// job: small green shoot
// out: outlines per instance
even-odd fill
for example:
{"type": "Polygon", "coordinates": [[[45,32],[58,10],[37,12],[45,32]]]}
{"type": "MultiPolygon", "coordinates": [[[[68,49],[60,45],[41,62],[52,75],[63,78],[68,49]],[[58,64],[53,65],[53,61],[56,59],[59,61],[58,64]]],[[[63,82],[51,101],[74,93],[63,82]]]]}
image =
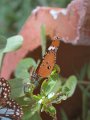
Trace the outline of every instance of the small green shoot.
{"type": "Polygon", "coordinates": [[[46,32],[45,25],[42,25],[41,28],[41,43],[42,51],[42,55],[43,57],[46,51],[46,32]]]}

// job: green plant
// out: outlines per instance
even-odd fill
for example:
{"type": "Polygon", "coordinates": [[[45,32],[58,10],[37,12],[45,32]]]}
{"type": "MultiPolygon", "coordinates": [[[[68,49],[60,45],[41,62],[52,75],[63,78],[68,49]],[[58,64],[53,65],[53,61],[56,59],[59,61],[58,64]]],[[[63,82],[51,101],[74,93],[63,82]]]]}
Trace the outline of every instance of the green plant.
{"type": "MultiPolygon", "coordinates": [[[[34,120],[37,118],[39,120],[41,119],[40,114],[40,112],[44,111],[48,113],[54,118],[56,117],[56,110],[53,104],[57,104],[63,101],[64,99],[64,101],[70,97],[71,97],[75,90],[76,85],[78,85],[82,93],[82,119],[80,115],[76,120],[89,120],[90,118],[90,110],[89,106],[90,92],[90,81],[89,83],[90,77],[90,63],[84,65],[79,73],[76,74],[77,78],[74,76],[70,76],[67,80],[67,78],[60,77],[57,71],[61,71],[58,69],[60,69],[58,65],[55,65],[55,66],[51,74],[48,78],[43,81],[40,90],[40,91],[36,96],[33,92],[35,88],[35,84],[32,84],[30,80],[30,76],[29,69],[33,67],[34,68],[36,68],[37,64],[34,59],[30,58],[24,58],[26,59],[22,59],[18,65],[15,71],[15,78],[11,80],[7,81],[10,83],[11,87],[11,96],[12,98],[17,100],[22,106],[24,111],[24,115],[22,119],[25,120],[29,120],[30,118],[33,120],[34,120]],[[78,83],[77,81],[78,78],[78,83]],[[84,80],[87,79],[89,80],[84,80]]],[[[18,49],[19,49],[23,42],[23,38],[21,36],[17,35],[18,36],[14,36],[7,39],[5,37],[1,36],[0,37],[0,69],[2,66],[3,62],[3,58],[5,54],[5,53],[17,50],[18,49]]],[[[45,26],[42,25],[41,31],[42,43],[42,55],[44,54],[46,49],[45,34],[45,26]]],[[[63,120],[68,120],[67,116],[64,111],[64,110],[61,111],[62,119],[63,120]]]]}
{"type": "Polygon", "coordinates": [[[6,53],[9,52],[14,51],[18,49],[19,49],[22,44],[23,40],[22,36],[18,35],[11,37],[7,39],[3,36],[0,36],[0,68],[1,70],[2,62],[3,58],[6,53]]]}
{"type": "MultiPolygon", "coordinates": [[[[57,65],[56,64],[50,76],[42,82],[41,86],[40,91],[37,95],[35,93],[34,95],[35,84],[32,84],[31,79],[30,81],[30,76],[29,69],[33,67],[36,67],[36,62],[31,58],[26,58],[22,60],[21,60],[17,67],[15,71],[15,78],[11,80],[7,81],[10,83],[11,89],[11,98],[15,99],[19,102],[18,103],[22,105],[24,113],[22,120],[29,120],[30,118],[33,120],[34,120],[37,118],[39,120],[41,119],[40,115],[41,114],[39,113],[44,111],[50,114],[50,117],[51,115],[53,119],[56,119],[56,110],[53,104],[57,104],[63,101],[64,99],[64,101],[70,97],[71,97],[75,90],[77,84],[77,80],[75,76],[71,76],[65,81],[63,81],[60,77],[58,72],[57,71],[59,70],[59,66],[57,65]]],[[[2,64],[2,59],[4,54],[11,51],[16,50],[21,46],[23,40],[21,36],[16,36],[6,39],[4,37],[0,37],[2,38],[1,41],[0,52],[1,50],[1,66],[2,64]]],[[[42,44],[42,47],[47,43],[43,42],[41,43],[46,43],[44,44],[42,44]]],[[[41,37],[45,39],[44,34],[42,34],[43,36],[41,37]]],[[[43,33],[43,29],[45,31],[43,28],[41,33],[43,33]]],[[[45,48],[44,46],[44,50],[45,52],[45,48]]],[[[63,111],[62,113],[64,113],[63,111]]]]}
{"type": "Polygon", "coordinates": [[[24,65],[22,61],[27,61],[28,59],[31,64],[33,62],[35,65],[34,61],[31,60],[33,59],[28,58],[21,61],[18,66],[18,69],[14,72],[18,74],[15,74],[15,79],[9,81],[10,84],[12,89],[11,94],[14,99],[18,99],[20,104],[22,104],[24,112],[24,115],[23,120],[28,120],[31,118],[33,119],[31,120],[35,120],[32,116],[38,115],[39,119],[40,117],[40,112],[44,111],[48,112],[54,119],[56,116],[56,111],[53,105],[53,103],[57,104],[61,102],[62,100],[66,100],[67,98],[71,97],[75,90],[76,85],[77,81],[76,77],[74,76],[69,77],[66,82],[61,80],[57,72],[54,71],[57,71],[56,68],[52,71],[52,73],[49,77],[48,79],[44,80],[41,86],[40,93],[38,93],[38,95],[33,94],[33,93],[35,86],[34,84],[30,83],[30,81],[28,77],[28,72],[28,68],[27,67],[24,69],[23,64],[24,65]],[[25,90],[24,92],[23,87],[24,83],[26,86],[25,90]],[[26,71],[22,71],[24,70],[25,70],[26,71]],[[24,77],[23,75],[24,72],[24,77]],[[32,104],[33,102],[33,106],[32,104]],[[27,117],[28,115],[28,119],[27,117]]]}
{"type": "MultiPolygon", "coordinates": [[[[69,76],[71,77],[67,78],[60,77],[58,73],[57,73],[59,66],[55,66],[54,69],[49,77],[43,81],[40,90],[40,92],[36,96],[33,92],[35,88],[35,85],[31,83],[30,78],[30,73],[28,72],[31,67],[36,68],[37,64],[34,59],[30,58],[26,58],[21,60],[17,67],[15,71],[15,78],[12,78],[14,79],[7,81],[10,83],[11,87],[11,97],[17,101],[22,105],[24,112],[23,120],[30,120],[28,119],[37,120],[41,120],[40,113],[40,112],[44,111],[48,113],[54,118],[56,117],[56,110],[54,106],[53,107],[53,103],[57,104],[63,101],[64,99],[64,101],[70,97],[71,97],[75,90],[76,85],[78,85],[81,91],[82,95],[82,114],[73,120],[90,120],[90,107],[89,103],[90,99],[90,63],[84,65],[80,72],[74,76],[69,76]]],[[[43,6],[43,5],[47,6],[51,6],[66,7],[67,5],[71,0],[55,0],[51,1],[45,0],[38,0],[34,2],[30,0],[19,0],[13,1],[15,0],[10,0],[4,1],[6,0],[1,0],[0,3],[0,23],[1,27],[0,32],[1,34],[5,34],[9,37],[11,33],[14,34],[18,32],[25,20],[29,15],[32,10],[38,5],[43,6]],[[6,4],[11,3],[8,5],[6,4]],[[25,14],[25,16],[22,15],[25,14]]],[[[2,67],[4,55],[8,52],[14,51],[20,48],[21,44],[22,46],[23,38],[20,36],[15,36],[8,38],[8,39],[2,36],[0,36],[0,71],[2,67]]],[[[46,26],[42,25],[41,33],[42,43],[42,56],[44,55],[46,48],[45,27],[46,26]]],[[[68,120],[68,118],[66,114],[62,108],[61,114],[62,116],[62,120],[68,120]]]]}
{"type": "MultiPolygon", "coordinates": [[[[85,64],[80,71],[80,72],[78,75],[77,73],[78,85],[82,93],[82,120],[89,120],[90,118],[90,109],[89,105],[90,97],[90,63],[86,64],[85,64]]],[[[80,120],[80,115],[79,118],[80,120]]]]}

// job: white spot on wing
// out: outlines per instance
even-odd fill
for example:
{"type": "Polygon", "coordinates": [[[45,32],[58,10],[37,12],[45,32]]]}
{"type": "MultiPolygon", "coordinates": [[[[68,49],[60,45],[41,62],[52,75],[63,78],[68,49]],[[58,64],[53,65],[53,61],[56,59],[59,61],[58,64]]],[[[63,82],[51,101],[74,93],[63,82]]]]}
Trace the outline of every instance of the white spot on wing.
{"type": "Polygon", "coordinates": [[[55,50],[55,47],[51,46],[47,49],[50,51],[51,50],[55,50]]]}

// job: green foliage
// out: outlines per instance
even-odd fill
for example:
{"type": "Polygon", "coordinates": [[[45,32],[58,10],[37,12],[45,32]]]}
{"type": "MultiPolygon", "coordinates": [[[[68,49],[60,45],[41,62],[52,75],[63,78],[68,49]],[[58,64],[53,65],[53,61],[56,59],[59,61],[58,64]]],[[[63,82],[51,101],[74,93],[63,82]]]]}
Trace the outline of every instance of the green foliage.
{"type": "Polygon", "coordinates": [[[4,36],[0,36],[0,70],[1,68],[3,56],[3,53],[4,49],[6,46],[7,41],[5,37],[4,36]]]}
{"type": "Polygon", "coordinates": [[[49,6],[53,7],[51,6],[55,7],[57,6],[58,7],[66,7],[66,5],[72,0],[50,0],[52,1],[48,0],[37,0],[33,2],[32,0],[0,0],[0,34],[1,34],[9,36],[12,34],[17,34],[20,29],[29,15],[31,14],[32,10],[38,6],[49,6]]]}
{"type": "Polygon", "coordinates": [[[82,81],[83,80],[84,80],[87,70],[87,64],[86,64],[81,68],[80,73],[77,73],[78,80],[82,81]]]}
{"type": "MultiPolygon", "coordinates": [[[[24,113],[22,120],[41,120],[40,112],[44,111],[48,113],[54,118],[56,118],[56,109],[53,105],[53,103],[57,104],[62,102],[66,100],[73,95],[77,84],[77,80],[78,78],[78,85],[82,93],[82,115],[75,119],[74,120],[85,120],[89,120],[90,118],[90,110],[89,106],[90,96],[90,63],[83,66],[80,72],[80,73],[77,74],[77,78],[75,76],[71,76],[68,78],[64,78],[59,76],[59,74],[58,74],[60,70],[59,66],[55,65],[54,69],[49,77],[43,81],[40,90],[40,94],[39,92],[36,96],[33,92],[35,89],[35,85],[30,82],[30,69],[36,68],[36,62],[31,58],[26,58],[22,60],[21,60],[17,67],[15,71],[15,76],[16,77],[11,80],[9,80],[9,83],[11,87],[11,98],[14,98],[18,103],[22,105],[24,113]],[[88,81],[85,80],[87,77],[88,81]]],[[[32,10],[37,6],[47,6],[62,7],[66,7],[67,5],[71,0],[51,0],[53,1],[45,0],[39,0],[32,2],[34,1],[28,0],[0,0],[0,25],[1,25],[0,29],[0,33],[2,34],[6,34],[6,36],[10,36],[10,34],[16,34],[20,29],[24,22],[31,13],[32,10]]],[[[18,35],[8,38],[8,39],[2,36],[0,36],[0,68],[2,67],[3,59],[5,53],[14,51],[19,49],[22,44],[23,40],[22,36],[18,35]]],[[[42,50],[42,54],[43,56],[46,50],[46,40],[45,35],[46,29],[44,25],[41,26],[42,50]]],[[[66,113],[62,110],[61,109],[61,114],[62,120],[68,120],[66,113]]]]}
{"type": "Polygon", "coordinates": [[[29,119],[34,120],[42,120],[39,113],[36,111],[35,112],[33,108],[32,111],[29,106],[28,109],[26,107],[23,118],[21,119],[24,120],[31,120],[29,119]]]}
{"type": "Polygon", "coordinates": [[[16,36],[14,36],[7,39],[7,43],[5,49],[4,47],[3,53],[5,53],[17,50],[18,49],[19,49],[22,44],[23,40],[22,36],[18,35],[16,36]]]}
{"type": "Polygon", "coordinates": [[[42,55],[43,57],[46,51],[46,34],[45,25],[42,25],[41,28],[41,42],[42,46],[41,44],[42,48],[42,55]]]}
{"type": "Polygon", "coordinates": [[[90,116],[90,111],[89,113],[90,109],[89,106],[88,108],[90,97],[90,81],[89,83],[90,77],[90,63],[86,64],[81,68],[80,74],[77,74],[78,81],[78,85],[82,93],[82,120],[88,120],[88,116],[90,116]],[[89,80],[84,80],[87,78],[89,80]]]}
{"type": "Polygon", "coordinates": [[[5,34],[5,33],[10,36],[10,34],[16,34],[23,24],[28,16],[30,15],[31,11],[38,3],[37,1],[35,2],[34,2],[30,0],[0,0],[0,26],[1,24],[0,32],[1,34],[5,34]]]}
{"type": "MultiPolygon", "coordinates": [[[[38,95],[33,94],[34,88],[35,90],[35,85],[30,82],[30,74],[29,72],[30,68],[34,67],[35,69],[36,65],[36,62],[31,58],[25,58],[19,62],[15,71],[15,78],[11,80],[9,80],[9,83],[11,87],[11,98],[16,99],[20,105],[21,104],[23,107],[24,115],[22,119],[25,120],[33,119],[34,120],[37,118],[39,120],[41,120],[40,113],[40,112],[44,111],[48,113],[54,118],[56,118],[56,110],[52,103],[54,103],[58,104],[59,103],[63,100],[65,100],[72,96],[73,92],[74,93],[77,82],[77,80],[75,76],[72,76],[68,78],[66,82],[62,82],[62,78],[61,80],[60,77],[58,73],[60,71],[58,65],[55,65],[55,66],[51,74],[47,79],[43,81],[40,89],[40,93],[36,94],[38,95]]],[[[1,49],[1,53],[5,53],[17,50],[21,45],[23,40],[21,36],[14,36],[7,39],[6,39],[3,37],[1,37],[1,43],[0,47],[1,49]]]]}
{"type": "Polygon", "coordinates": [[[64,7],[64,8],[72,1],[70,0],[53,0],[52,3],[53,7],[54,6],[56,2],[56,6],[60,7],[64,7]]]}
{"type": "Polygon", "coordinates": [[[17,78],[26,79],[30,79],[30,73],[27,71],[32,67],[36,67],[36,63],[34,59],[30,58],[26,58],[22,60],[21,60],[17,66],[16,70],[15,71],[15,77],[17,78]]]}
{"type": "Polygon", "coordinates": [[[72,76],[68,78],[67,82],[65,82],[63,83],[58,74],[59,73],[53,73],[55,74],[51,74],[49,78],[46,80],[44,80],[41,86],[40,93],[37,95],[36,95],[29,93],[31,94],[31,98],[35,100],[36,102],[33,104],[32,109],[31,116],[30,114],[29,118],[38,112],[40,115],[40,111],[43,112],[41,111],[45,111],[48,112],[54,119],[56,116],[56,111],[53,105],[51,104],[56,103],[56,104],[60,103],[63,100],[65,100],[70,97],[72,97],[70,96],[74,93],[77,82],[77,80],[75,76],[72,76]]]}
{"type": "MultiPolygon", "coordinates": [[[[90,110],[89,106],[90,96],[90,63],[83,66],[80,72],[80,73],[77,74],[77,78],[75,76],[71,76],[68,78],[63,78],[59,76],[58,72],[60,68],[56,65],[50,76],[45,80],[43,81],[41,86],[40,91],[37,95],[33,94],[35,87],[30,81],[30,73],[29,71],[31,67],[35,68],[36,66],[36,62],[31,58],[26,58],[22,60],[21,60],[17,67],[15,71],[15,78],[11,80],[9,80],[9,83],[11,87],[11,97],[17,100],[19,104],[21,104],[23,108],[24,114],[22,120],[41,120],[40,113],[44,111],[48,113],[54,118],[56,117],[56,110],[54,106],[53,107],[53,103],[57,104],[62,102],[66,100],[73,95],[77,84],[77,80],[78,78],[78,85],[82,93],[82,115],[75,119],[74,120],[84,120],[89,120],[90,118],[90,110]],[[88,81],[85,80],[87,77],[88,81]]],[[[23,24],[27,18],[31,13],[32,10],[38,5],[43,6],[66,7],[67,5],[71,0],[51,0],[53,1],[45,0],[39,0],[32,2],[34,1],[28,0],[0,0],[0,25],[1,25],[0,29],[0,33],[5,34],[7,35],[5,36],[10,36],[10,34],[14,34],[18,32],[23,24]]],[[[22,45],[23,39],[21,36],[15,36],[8,38],[8,39],[2,36],[0,36],[0,66],[2,66],[2,64],[3,58],[5,53],[17,50],[22,45]]],[[[46,41],[45,34],[46,30],[44,25],[41,26],[42,50],[42,54],[43,56],[46,50],[46,41]]],[[[61,112],[62,120],[68,120],[66,113],[62,109],[61,112]]]]}
{"type": "Polygon", "coordinates": [[[45,105],[43,109],[46,110],[44,111],[50,114],[50,116],[53,116],[51,117],[56,118],[56,110],[54,106],[51,106],[47,107],[45,105]]]}
{"type": "Polygon", "coordinates": [[[17,50],[18,49],[19,49],[22,44],[23,40],[22,36],[18,35],[11,37],[7,39],[5,37],[1,36],[0,37],[0,52],[5,53],[17,50]]]}
{"type": "Polygon", "coordinates": [[[60,81],[59,75],[57,73],[56,76],[53,78],[53,76],[50,76],[49,80],[44,80],[44,82],[42,83],[42,86],[41,86],[41,93],[42,95],[45,94],[46,96],[52,93],[52,94],[54,93],[55,94],[60,89],[60,86],[61,86],[61,81],[60,81]],[[56,78],[55,77],[56,77],[56,78]],[[54,79],[54,80],[53,79],[54,79]]]}
{"type": "Polygon", "coordinates": [[[89,120],[90,118],[90,110],[89,110],[87,115],[87,119],[85,120],[89,120]]]}
{"type": "Polygon", "coordinates": [[[90,81],[90,62],[87,67],[87,76],[90,81]]]}
{"type": "Polygon", "coordinates": [[[61,112],[61,116],[62,120],[68,120],[67,116],[64,110],[62,108],[61,112]]]}
{"type": "Polygon", "coordinates": [[[4,36],[0,36],[0,52],[2,52],[6,45],[7,41],[5,37],[4,36]]]}
{"type": "Polygon", "coordinates": [[[0,68],[1,70],[2,60],[5,53],[14,51],[18,49],[19,49],[23,42],[23,40],[22,36],[18,35],[11,37],[7,39],[5,38],[6,37],[0,36],[0,68]]]}
{"type": "Polygon", "coordinates": [[[16,98],[21,97],[25,95],[24,90],[24,84],[29,82],[29,80],[28,79],[24,79],[14,78],[16,79],[12,79],[8,81],[11,87],[11,96],[12,98],[16,98]]]}
{"type": "MultiPolygon", "coordinates": [[[[22,105],[24,113],[22,120],[28,120],[30,119],[35,120],[36,118],[39,120],[41,120],[40,113],[41,112],[45,111],[46,112],[55,119],[56,117],[56,110],[54,106],[53,107],[53,103],[56,104],[61,103],[61,102],[66,100],[73,95],[77,84],[77,79],[79,79],[78,84],[81,90],[83,98],[82,101],[82,119],[85,120],[89,120],[90,114],[90,110],[88,107],[90,95],[89,90],[90,92],[90,83],[89,81],[85,81],[83,80],[87,77],[89,80],[90,63],[84,65],[80,72],[80,74],[77,74],[77,78],[73,75],[68,78],[64,79],[59,75],[60,69],[58,65],[55,65],[53,70],[50,76],[42,82],[40,90],[40,92],[36,95],[33,93],[35,89],[36,86],[30,82],[30,75],[31,75],[29,70],[32,68],[33,69],[35,69],[37,65],[33,58],[26,58],[24,59],[23,59],[19,62],[15,71],[15,78],[11,80],[9,80],[9,83],[11,87],[11,98],[15,99],[19,102],[18,103],[22,105]],[[86,85],[88,86],[84,86],[84,84],[86,85]]],[[[7,39],[5,37],[1,36],[0,45],[0,54],[3,59],[3,54],[5,54],[5,53],[17,50],[22,45],[23,39],[21,36],[14,36],[7,39]]],[[[64,111],[64,110],[61,111],[62,119],[63,120],[68,120],[67,116],[64,111]]],[[[43,42],[42,46],[44,46],[46,44],[43,42]]],[[[42,80],[41,77],[40,80],[42,80]]],[[[44,49],[45,51],[45,48],[44,49]]],[[[79,120],[79,117],[78,118],[79,120]]]]}
{"type": "Polygon", "coordinates": [[[62,91],[66,93],[65,94],[69,97],[71,97],[73,94],[75,90],[77,83],[77,78],[74,76],[70,76],[67,80],[64,86],[63,87],[62,91]]]}

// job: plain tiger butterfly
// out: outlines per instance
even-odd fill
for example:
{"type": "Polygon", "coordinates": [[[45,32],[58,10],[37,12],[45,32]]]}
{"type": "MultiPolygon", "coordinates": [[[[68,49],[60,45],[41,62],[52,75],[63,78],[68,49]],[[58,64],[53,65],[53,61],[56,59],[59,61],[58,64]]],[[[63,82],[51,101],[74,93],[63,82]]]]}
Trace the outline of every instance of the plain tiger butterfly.
{"type": "Polygon", "coordinates": [[[15,101],[9,98],[8,99],[1,101],[3,102],[0,101],[2,106],[0,108],[0,119],[3,120],[21,120],[22,114],[23,114],[22,109],[15,101]]]}
{"type": "Polygon", "coordinates": [[[54,39],[53,39],[51,44],[48,49],[46,53],[43,57],[40,63],[34,72],[32,73],[31,80],[32,83],[36,83],[34,82],[37,81],[39,77],[45,78],[49,76],[51,73],[53,69],[56,62],[56,55],[60,42],[60,38],[58,37],[54,37],[54,39]]]}
{"type": "Polygon", "coordinates": [[[10,92],[10,86],[4,78],[0,78],[0,100],[2,98],[7,99],[10,95],[11,90],[10,92]]]}
{"type": "Polygon", "coordinates": [[[4,78],[0,78],[0,120],[21,120],[21,118],[23,114],[22,109],[19,104],[17,104],[14,100],[10,98],[10,93],[11,91],[10,86],[4,78]]]}

